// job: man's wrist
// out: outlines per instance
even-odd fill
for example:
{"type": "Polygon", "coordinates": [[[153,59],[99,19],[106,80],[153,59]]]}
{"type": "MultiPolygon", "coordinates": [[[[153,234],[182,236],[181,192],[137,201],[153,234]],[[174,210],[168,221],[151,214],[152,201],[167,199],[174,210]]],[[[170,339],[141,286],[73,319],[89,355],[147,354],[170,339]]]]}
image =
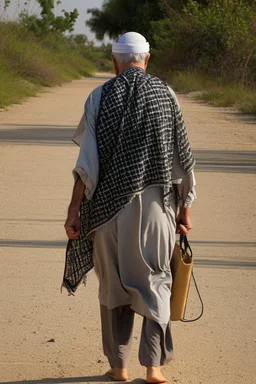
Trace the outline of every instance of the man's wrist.
{"type": "Polygon", "coordinates": [[[73,214],[78,215],[80,208],[80,206],[70,205],[68,209],[68,214],[73,214]]]}
{"type": "Polygon", "coordinates": [[[190,217],[191,215],[191,208],[189,207],[180,207],[179,210],[179,215],[182,217],[190,217]]]}

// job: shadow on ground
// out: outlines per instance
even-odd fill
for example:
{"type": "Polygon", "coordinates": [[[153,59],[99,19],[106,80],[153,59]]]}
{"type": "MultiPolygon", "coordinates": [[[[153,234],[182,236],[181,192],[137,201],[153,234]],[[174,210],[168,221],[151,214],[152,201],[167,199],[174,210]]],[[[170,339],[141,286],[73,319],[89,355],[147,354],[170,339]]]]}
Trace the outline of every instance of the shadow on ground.
{"type": "Polygon", "coordinates": [[[256,125],[256,115],[252,113],[253,114],[245,114],[241,112],[234,110],[228,110],[226,111],[222,111],[223,115],[224,114],[230,115],[238,119],[244,123],[249,124],[256,125]]]}
{"type": "Polygon", "coordinates": [[[54,146],[61,145],[75,145],[72,141],[72,137],[77,127],[66,126],[44,125],[26,125],[26,126],[18,124],[5,124],[4,126],[0,126],[0,143],[10,143],[18,145],[29,145],[27,144],[40,145],[54,146]]]}
{"type": "MultiPolygon", "coordinates": [[[[256,261],[247,260],[242,256],[238,259],[231,260],[224,256],[222,256],[216,252],[218,259],[216,257],[212,258],[197,257],[194,262],[196,266],[207,267],[213,267],[218,268],[222,267],[229,268],[256,268],[256,261]]],[[[8,240],[0,239],[0,247],[15,248],[59,248],[63,249],[64,254],[67,242],[68,241],[58,240],[54,241],[40,240],[8,240]]],[[[220,241],[191,241],[192,245],[208,247],[241,247],[243,248],[248,247],[255,248],[256,244],[255,242],[236,242],[226,241],[228,242],[220,241]]]]}
{"type": "MultiPolygon", "coordinates": [[[[7,247],[30,248],[62,248],[66,246],[66,240],[28,240],[0,239],[0,247],[7,247]]],[[[241,247],[243,248],[248,247],[256,247],[256,242],[247,242],[225,241],[202,241],[200,240],[196,241],[195,240],[191,241],[191,245],[201,246],[206,247],[204,246],[217,247],[241,247]]]]}
{"type": "Polygon", "coordinates": [[[193,151],[196,161],[196,171],[211,172],[237,173],[249,173],[251,174],[256,173],[256,151],[233,151],[211,150],[195,150],[193,151]]]}
{"type": "MultiPolygon", "coordinates": [[[[107,377],[103,375],[101,376],[88,376],[82,377],[60,378],[49,378],[34,380],[12,381],[10,381],[0,382],[0,384],[58,384],[79,383],[90,383],[94,382],[103,383],[112,383],[114,382],[107,377]]],[[[139,378],[131,381],[129,381],[129,383],[140,384],[145,383],[145,380],[139,378]]]]}

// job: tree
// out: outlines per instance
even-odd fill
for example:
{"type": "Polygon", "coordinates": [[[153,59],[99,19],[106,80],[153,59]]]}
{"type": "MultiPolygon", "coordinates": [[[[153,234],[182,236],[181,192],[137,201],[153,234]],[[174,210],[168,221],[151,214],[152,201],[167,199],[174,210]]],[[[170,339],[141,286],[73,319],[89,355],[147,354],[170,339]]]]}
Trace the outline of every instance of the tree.
{"type": "Polygon", "coordinates": [[[108,0],[103,3],[102,9],[94,8],[86,11],[93,16],[86,23],[96,35],[97,39],[102,40],[106,34],[111,38],[115,38],[120,34],[132,30],[143,34],[148,38],[150,21],[155,21],[163,18],[162,5],[162,1],[150,0],[145,1],[143,0],[108,0]]]}
{"type": "Polygon", "coordinates": [[[70,38],[69,38],[72,43],[76,46],[81,46],[83,47],[89,44],[88,37],[86,35],[82,34],[78,34],[74,35],[71,35],[70,38]]]}
{"type": "MultiPolygon", "coordinates": [[[[37,35],[42,35],[51,32],[58,32],[62,33],[66,31],[71,32],[74,30],[74,25],[79,15],[79,14],[76,8],[73,11],[69,12],[62,10],[63,16],[58,16],[56,17],[53,11],[55,6],[55,0],[37,0],[41,7],[41,13],[40,11],[41,18],[37,18],[33,15],[29,15],[26,11],[21,12],[19,16],[21,21],[27,28],[31,30],[37,35]]],[[[61,4],[61,0],[57,0],[56,4],[61,4]]]]}
{"type": "MultiPolygon", "coordinates": [[[[163,19],[172,10],[176,12],[181,12],[186,4],[188,3],[188,0],[126,0],[105,0],[101,9],[95,8],[89,9],[87,12],[92,15],[90,19],[86,23],[96,35],[97,39],[102,40],[106,34],[111,38],[115,38],[122,33],[133,30],[142,34],[150,40],[151,35],[150,26],[151,22],[157,21],[163,19]]],[[[196,0],[201,6],[206,6],[210,0],[196,0]]]]}
{"type": "Polygon", "coordinates": [[[256,16],[256,3],[243,0],[210,0],[208,6],[203,6],[194,0],[188,0],[187,5],[183,8],[183,12],[178,15],[173,13],[164,19],[151,23],[152,40],[154,48],[155,67],[160,69],[167,68],[178,71],[189,70],[193,69],[214,77],[221,77],[234,82],[245,84],[255,84],[256,76],[256,42],[255,38],[256,16]]]}
{"type": "Polygon", "coordinates": [[[5,10],[9,7],[11,0],[4,0],[4,10],[5,10]]]}

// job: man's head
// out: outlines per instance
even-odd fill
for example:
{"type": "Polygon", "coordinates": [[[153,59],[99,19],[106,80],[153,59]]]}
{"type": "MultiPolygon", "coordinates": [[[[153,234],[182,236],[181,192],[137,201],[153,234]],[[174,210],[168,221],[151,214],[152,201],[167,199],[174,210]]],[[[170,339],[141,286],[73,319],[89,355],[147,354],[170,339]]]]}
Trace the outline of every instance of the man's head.
{"type": "Polygon", "coordinates": [[[150,47],[148,42],[146,40],[141,34],[134,32],[129,32],[120,36],[117,41],[112,44],[112,57],[115,69],[117,75],[127,69],[136,66],[146,70],[148,62],[150,56],[149,51],[150,47]]]}

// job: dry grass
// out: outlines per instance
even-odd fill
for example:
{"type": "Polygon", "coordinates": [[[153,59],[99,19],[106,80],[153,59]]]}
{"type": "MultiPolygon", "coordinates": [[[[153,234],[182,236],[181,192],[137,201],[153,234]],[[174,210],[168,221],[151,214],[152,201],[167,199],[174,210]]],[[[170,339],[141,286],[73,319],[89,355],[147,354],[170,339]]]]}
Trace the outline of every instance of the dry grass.
{"type": "Polygon", "coordinates": [[[194,98],[206,101],[211,104],[218,107],[233,107],[244,113],[252,114],[256,114],[256,91],[242,85],[236,84],[227,84],[223,79],[211,79],[194,72],[181,72],[174,74],[169,74],[169,82],[173,87],[176,90],[184,93],[195,92],[194,98]]]}
{"type": "Polygon", "coordinates": [[[12,103],[18,102],[25,97],[36,94],[40,86],[48,86],[57,85],[75,78],[92,74],[95,69],[94,65],[83,57],[74,49],[70,48],[66,39],[58,35],[53,35],[39,39],[27,31],[20,25],[16,23],[4,22],[0,22],[0,107],[6,106],[12,103]]]}

